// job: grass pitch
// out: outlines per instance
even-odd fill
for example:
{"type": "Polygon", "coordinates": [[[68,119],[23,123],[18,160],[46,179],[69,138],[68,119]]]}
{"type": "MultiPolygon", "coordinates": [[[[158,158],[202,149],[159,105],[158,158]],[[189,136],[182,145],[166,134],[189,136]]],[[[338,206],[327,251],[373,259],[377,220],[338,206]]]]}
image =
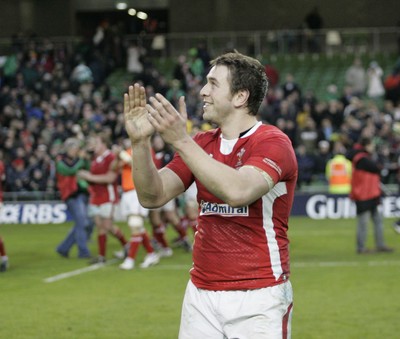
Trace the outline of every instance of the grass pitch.
{"type": "MultiPolygon", "coordinates": [[[[105,338],[172,339],[177,338],[183,294],[188,280],[192,257],[182,249],[175,249],[173,257],[162,259],[159,265],[146,269],[138,268],[132,271],[122,271],[117,268],[120,261],[110,260],[109,265],[89,271],[87,261],[76,258],[76,251],[72,251],[70,259],[61,258],[53,250],[66,234],[72,224],[50,225],[0,225],[0,232],[5,242],[11,266],[7,272],[0,274],[0,337],[9,339],[56,338],[105,338]]],[[[400,237],[391,228],[392,219],[384,221],[387,244],[395,248],[395,252],[360,255],[355,254],[355,220],[312,220],[307,218],[293,217],[290,223],[292,278],[295,299],[292,326],[292,338],[308,339],[367,338],[398,338],[400,331],[398,316],[400,312],[400,299],[398,291],[400,276],[400,237]]],[[[108,238],[108,258],[120,247],[115,239],[108,238]]],[[[138,265],[142,260],[144,253],[142,248],[138,255],[138,265]]],[[[89,245],[96,254],[96,240],[89,245]]],[[[372,232],[371,228],[369,243],[373,248],[372,232]]],[[[176,235],[169,229],[168,235],[171,239],[176,235]]],[[[128,235],[128,229],[122,224],[123,232],[128,235]]]]}

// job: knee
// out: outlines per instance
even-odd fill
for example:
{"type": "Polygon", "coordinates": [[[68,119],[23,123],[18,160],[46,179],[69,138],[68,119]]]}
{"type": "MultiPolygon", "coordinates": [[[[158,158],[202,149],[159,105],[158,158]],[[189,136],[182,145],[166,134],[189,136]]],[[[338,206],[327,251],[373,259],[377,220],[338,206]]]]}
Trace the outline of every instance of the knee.
{"type": "Polygon", "coordinates": [[[128,217],[128,225],[131,230],[132,235],[137,235],[141,234],[145,231],[144,226],[144,221],[142,217],[134,215],[132,215],[128,217]]]}

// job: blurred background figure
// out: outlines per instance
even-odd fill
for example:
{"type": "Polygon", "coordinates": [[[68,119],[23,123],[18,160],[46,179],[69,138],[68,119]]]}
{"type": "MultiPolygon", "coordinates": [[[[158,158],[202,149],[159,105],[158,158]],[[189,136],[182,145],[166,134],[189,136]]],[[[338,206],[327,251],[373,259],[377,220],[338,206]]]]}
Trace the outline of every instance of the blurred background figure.
{"type": "Polygon", "coordinates": [[[356,203],[357,223],[356,248],[357,254],[364,254],[374,252],[366,247],[368,226],[370,218],[373,220],[375,244],[377,252],[392,252],[393,249],[385,245],[383,230],[383,216],[380,208],[382,192],[381,190],[380,167],[373,159],[375,155],[375,145],[370,137],[362,137],[358,143],[354,145],[353,150],[347,155],[352,162],[352,174],[350,198],[356,203]]]}
{"type": "Polygon", "coordinates": [[[321,47],[320,42],[319,30],[323,28],[324,22],[322,17],[317,6],[315,6],[311,11],[307,13],[304,19],[306,40],[309,52],[315,53],[319,52],[321,47]]]}
{"type": "MultiPolygon", "coordinates": [[[[172,251],[169,247],[168,243],[165,237],[165,230],[167,225],[170,223],[178,234],[177,238],[173,240],[174,245],[183,247],[187,251],[191,251],[191,245],[187,235],[187,229],[182,224],[181,219],[179,216],[175,199],[170,201],[160,208],[150,210],[149,216],[153,229],[153,236],[160,244],[160,255],[167,257],[172,255],[172,251]]],[[[171,147],[167,144],[164,141],[159,134],[154,134],[152,138],[153,161],[158,169],[161,169],[171,161],[174,153],[171,147]]]]}
{"type": "Polygon", "coordinates": [[[352,165],[351,161],[346,158],[346,150],[344,146],[341,142],[338,141],[334,143],[333,152],[334,155],[332,159],[327,162],[326,169],[326,175],[328,182],[328,189],[329,193],[334,194],[349,194],[351,190],[352,165]]]}
{"type": "Polygon", "coordinates": [[[360,58],[356,57],[354,60],[352,65],[346,70],[345,77],[346,85],[349,86],[354,96],[361,97],[364,95],[367,84],[367,79],[366,72],[363,66],[360,58]]]}
{"type": "Polygon", "coordinates": [[[62,200],[64,200],[74,223],[74,225],[65,238],[57,247],[56,251],[63,257],[68,257],[72,247],[76,244],[78,249],[78,258],[90,258],[91,256],[87,243],[90,234],[93,228],[93,223],[88,214],[88,202],[89,198],[88,187],[88,181],[78,178],[77,174],[79,170],[83,169],[87,170],[89,167],[89,161],[86,157],[85,153],[81,148],[81,141],[75,138],[68,138],[64,143],[64,152],[60,154],[56,162],[57,182],[57,187],[60,193],[62,200]]]}
{"type": "Polygon", "coordinates": [[[128,226],[131,232],[130,242],[126,247],[126,253],[124,261],[119,267],[124,270],[130,270],[134,268],[136,256],[140,245],[143,244],[146,254],[144,261],[140,265],[141,268],[146,268],[158,264],[159,260],[159,256],[155,252],[150,240],[148,233],[145,227],[145,219],[148,214],[148,209],[142,207],[139,201],[132,176],[132,151],[129,139],[124,139],[124,149],[118,149],[118,167],[122,170],[121,177],[121,184],[123,192],[121,199],[121,212],[124,218],[127,220],[128,226]]]}
{"type": "Polygon", "coordinates": [[[376,61],[372,61],[367,71],[368,82],[367,89],[367,96],[372,99],[379,99],[383,97],[385,93],[385,89],[384,88],[382,79],[383,75],[384,74],[382,69],[376,61]]]}
{"type": "Polygon", "coordinates": [[[79,179],[83,179],[89,182],[90,201],[89,202],[89,214],[94,217],[95,224],[98,232],[98,248],[99,256],[90,261],[91,264],[102,263],[106,263],[106,254],[107,234],[109,233],[117,239],[124,249],[127,242],[123,234],[119,228],[113,224],[114,206],[119,200],[117,185],[118,174],[113,165],[116,156],[110,151],[110,138],[107,133],[101,132],[92,137],[89,142],[89,149],[94,151],[94,155],[90,167],[90,171],[81,169],[77,174],[79,179]]]}

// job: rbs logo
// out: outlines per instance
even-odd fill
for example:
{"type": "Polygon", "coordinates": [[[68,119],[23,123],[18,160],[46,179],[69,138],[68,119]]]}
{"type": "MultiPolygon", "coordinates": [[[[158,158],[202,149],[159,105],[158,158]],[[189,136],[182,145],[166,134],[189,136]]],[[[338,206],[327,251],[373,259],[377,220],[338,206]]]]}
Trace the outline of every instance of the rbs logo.
{"type": "Polygon", "coordinates": [[[5,203],[2,208],[0,212],[0,223],[7,224],[18,224],[16,223],[32,224],[62,223],[67,221],[67,208],[65,204],[61,203],[51,204],[47,203],[31,204],[24,204],[14,203],[16,204],[5,203]]]}

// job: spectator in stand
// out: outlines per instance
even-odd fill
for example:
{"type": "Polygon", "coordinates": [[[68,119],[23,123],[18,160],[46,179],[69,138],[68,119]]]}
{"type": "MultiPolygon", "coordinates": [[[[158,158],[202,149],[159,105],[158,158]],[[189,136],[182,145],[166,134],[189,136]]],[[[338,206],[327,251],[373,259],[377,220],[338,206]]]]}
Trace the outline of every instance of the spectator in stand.
{"type": "Polygon", "coordinates": [[[307,13],[304,19],[305,24],[307,29],[306,31],[306,35],[309,51],[315,53],[320,51],[320,41],[319,30],[323,28],[323,19],[321,15],[317,6],[315,6],[311,11],[307,13]]]}
{"type": "Polygon", "coordinates": [[[292,94],[293,93],[297,93],[300,98],[301,94],[301,90],[300,87],[295,81],[295,80],[294,76],[290,73],[286,74],[286,75],[284,83],[282,84],[283,94],[284,98],[286,98],[292,94]]]}
{"type": "Polygon", "coordinates": [[[372,253],[372,250],[366,247],[368,222],[371,217],[373,222],[376,248],[376,252],[393,252],[393,248],[387,247],[384,240],[383,219],[382,212],[379,207],[381,200],[382,193],[380,175],[381,167],[372,159],[375,155],[375,145],[370,137],[362,137],[347,156],[352,162],[352,174],[350,198],[356,203],[357,221],[356,250],[358,254],[372,253]]]}
{"type": "MultiPolygon", "coordinates": [[[[123,191],[121,201],[121,213],[126,220],[131,231],[130,243],[126,246],[125,253],[125,257],[123,263],[119,265],[120,269],[127,270],[132,270],[135,266],[135,262],[138,250],[140,245],[143,244],[146,254],[144,260],[140,265],[141,268],[147,268],[159,263],[159,256],[155,252],[144,224],[145,219],[148,215],[148,209],[144,208],[139,202],[132,175],[132,159],[129,139],[124,139],[124,149],[117,148],[118,159],[117,166],[122,169],[121,178],[121,185],[123,191]]],[[[117,257],[121,257],[120,256],[117,252],[117,257]]]]}
{"type": "Polygon", "coordinates": [[[383,97],[385,93],[385,89],[384,88],[382,79],[383,75],[383,71],[382,69],[376,61],[372,61],[369,66],[367,70],[368,83],[367,88],[367,96],[372,99],[379,99],[383,97]]]}
{"type": "Polygon", "coordinates": [[[127,52],[127,69],[128,73],[134,74],[140,74],[143,70],[143,65],[141,61],[143,53],[144,54],[145,54],[145,50],[134,41],[130,41],[128,45],[127,52]]]}
{"type": "Polygon", "coordinates": [[[177,108],[179,98],[182,96],[185,96],[185,93],[181,87],[181,85],[180,81],[176,79],[172,79],[170,83],[170,87],[167,91],[165,95],[168,100],[171,101],[175,108],[176,106],[177,108]]]}
{"type": "Polygon", "coordinates": [[[289,278],[289,268],[287,224],[293,199],[297,176],[297,165],[290,139],[274,126],[263,125],[255,117],[265,96],[268,84],[263,66],[256,60],[236,52],[224,54],[211,62],[212,67],[207,76],[207,82],[200,92],[204,103],[204,118],[218,124],[220,128],[196,135],[192,140],[186,129],[186,112],[184,98],[180,99],[179,112],[160,94],[150,98],[147,106],[144,88],[137,84],[129,87],[129,93],[124,95],[126,128],[131,140],[133,161],[137,164],[132,170],[141,203],[150,208],[159,207],[185,191],[195,181],[201,208],[193,255],[194,263],[183,303],[179,338],[206,338],[283,337],[290,332],[292,305],[292,290],[289,278]],[[159,132],[166,143],[170,144],[176,151],[174,158],[165,168],[158,170],[151,158],[150,138],[154,131],[159,132]]]}
{"type": "Polygon", "coordinates": [[[266,64],[265,67],[265,71],[268,79],[270,83],[271,88],[275,88],[278,84],[279,86],[279,73],[277,69],[271,64],[266,64]]]}
{"type": "Polygon", "coordinates": [[[366,72],[363,66],[360,58],[356,57],[353,62],[353,63],[346,71],[345,75],[345,79],[346,85],[350,87],[352,92],[352,95],[356,96],[360,98],[364,95],[366,89],[367,83],[367,79],[366,72]]]}
{"type": "Polygon", "coordinates": [[[325,140],[320,140],[318,143],[318,148],[316,153],[315,154],[315,159],[314,176],[316,180],[318,180],[323,183],[327,183],[325,172],[326,172],[326,166],[328,162],[332,157],[331,146],[329,141],[325,140]]]}
{"type": "Polygon", "coordinates": [[[400,65],[399,67],[395,67],[395,68],[391,74],[387,76],[384,82],[385,92],[385,99],[391,101],[395,107],[396,106],[399,105],[400,101],[400,65]]]}
{"type": "MultiPolygon", "coordinates": [[[[0,237],[0,260],[1,258],[0,267],[0,272],[4,272],[8,269],[9,265],[9,262],[8,257],[6,251],[4,242],[1,236],[0,237]]],[[[5,167],[4,163],[2,159],[2,153],[0,149],[0,215],[2,210],[3,204],[3,183],[5,180],[6,175],[5,171],[5,167]]]]}
{"type": "Polygon", "coordinates": [[[59,155],[56,162],[57,180],[57,187],[60,193],[61,197],[65,202],[74,224],[63,241],[57,246],[56,251],[63,257],[69,257],[69,252],[76,243],[78,251],[78,258],[90,258],[91,256],[87,243],[89,234],[91,234],[93,226],[93,222],[88,213],[88,202],[89,198],[88,187],[88,181],[77,178],[77,172],[82,169],[89,169],[89,162],[86,158],[86,152],[82,149],[80,140],[73,138],[68,138],[63,145],[63,153],[59,155]]]}
{"type": "Polygon", "coordinates": [[[103,132],[91,138],[89,142],[89,149],[94,152],[94,157],[90,166],[90,171],[80,169],[77,174],[78,179],[83,179],[89,182],[90,201],[89,202],[89,215],[94,217],[95,224],[98,232],[98,245],[99,255],[89,263],[106,263],[106,252],[107,234],[109,233],[118,239],[124,249],[127,242],[120,229],[113,224],[114,205],[118,202],[117,182],[118,174],[114,168],[115,155],[111,151],[109,147],[110,144],[109,135],[103,132]]]}
{"type": "Polygon", "coordinates": [[[18,192],[27,192],[29,189],[29,171],[25,165],[25,160],[21,158],[17,158],[11,162],[11,167],[8,167],[8,171],[6,175],[6,183],[7,187],[9,187],[11,191],[18,192]]]}
{"type": "Polygon", "coordinates": [[[307,151],[307,149],[304,144],[299,144],[297,147],[295,152],[298,165],[298,171],[297,188],[301,188],[305,185],[310,185],[312,181],[315,165],[315,158],[313,153],[307,151]]]}

